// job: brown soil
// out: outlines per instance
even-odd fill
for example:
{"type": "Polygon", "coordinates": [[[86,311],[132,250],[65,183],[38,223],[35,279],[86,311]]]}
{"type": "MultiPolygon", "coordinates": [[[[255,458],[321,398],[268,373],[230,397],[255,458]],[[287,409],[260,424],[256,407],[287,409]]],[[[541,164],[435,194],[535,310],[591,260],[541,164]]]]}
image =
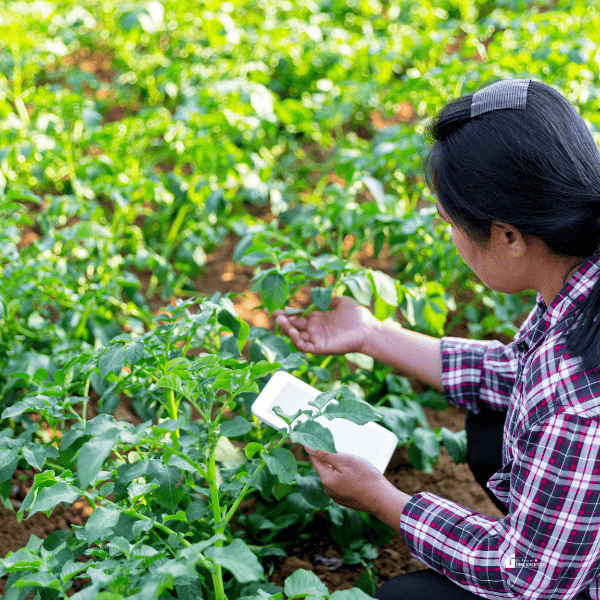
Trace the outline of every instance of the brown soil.
{"type": "MultiPolygon", "coordinates": [[[[431,475],[417,470],[410,465],[405,449],[398,449],[385,476],[397,487],[408,494],[424,491],[432,492],[490,516],[501,517],[500,513],[477,483],[466,465],[456,465],[444,450],[431,475]]],[[[255,309],[260,305],[260,298],[248,289],[253,270],[231,263],[231,256],[237,240],[230,236],[216,252],[208,256],[207,273],[195,283],[197,291],[203,295],[210,295],[217,291],[240,293],[234,302],[238,314],[253,325],[269,327],[269,321],[264,312],[255,309]]],[[[323,558],[339,558],[341,554],[323,528],[322,533],[293,547],[286,558],[281,560],[271,579],[278,585],[297,568],[313,570],[331,591],[351,587],[364,567],[325,564],[323,558]]],[[[0,557],[25,546],[32,533],[43,539],[54,530],[84,524],[92,509],[80,500],[67,509],[61,505],[55,509],[49,518],[38,513],[18,524],[14,513],[0,505],[0,557]]],[[[379,584],[399,574],[423,568],[423,564],[411,557],[402,535],[398,532],[389,544],[379,548],[379,557],[372,563],[378,574],[379,584]]],[[[454,431],[464,429],[464,410],[450,407],[444,412],[426,409],[431,428],[445,426],[454,431]]],[[[16,471],[13,481],[12,502],[17,510],[31,485],[32,472],[16,471]]],[[[118,419],[129,420],[136,417],[125,407],[119,407],[115,414],[118,419]]],[[[152,306],[156,311],[165,305],[164,301],[153,299],[152,306]]],[[[0,594],[4,593],[5,577],[0,582],[0,594]]]]}

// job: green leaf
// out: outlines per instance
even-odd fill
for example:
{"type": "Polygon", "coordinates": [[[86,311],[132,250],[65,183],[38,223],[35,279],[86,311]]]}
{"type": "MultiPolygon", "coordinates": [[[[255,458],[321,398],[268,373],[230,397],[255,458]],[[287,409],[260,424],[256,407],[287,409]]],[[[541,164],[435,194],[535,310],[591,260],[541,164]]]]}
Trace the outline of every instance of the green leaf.
{"type": "Polygon", "coordinates": [[[130,366],[134,366],[140,360],[143,355],[144,351],[144,342],[141,340],[137,340],[126,345],[125,350],[125,358],[127,362],[130,366]]]}
{"type": "Polygon", "coordinates": [[[257,442],[251,442],[246,445],[244,450],[246,458],[251,459],[256,453],[266,449],[263,445],[257,442]]]}
{"type": "Polygon", "coordinates": [[[313,471],[304,476],[299,473],[296,476],[296,482],[299,486],[299,490],[303,498],[312,506],[320,510],[326,510],[331,503],[330,498],[326,495],[322,484],[317,474],[313,471]]]}
{"type": "Polygon", "coordinates": [[[38,493],[42,488],[49,487],[55,484],[56,482],[55,472],[51,470],[49,471],[45,471],[41,473],[37,473],[34,477],[34,481],[32,486],[24,500],[17,516],[19,521],[21,520],[23,512],[28,511],[35,499],[38,493]]]}
{"type": "Polygon", "coordinates": [[[177,595],[178,600],[199,600],[203,598],[201,582],[204,580],[200,577],[195,579],[189,578],[177,578],[174,584],[174,588],[177,595]]]}
{"type": "Polygon", "coordinates": [[[80,495],[79,491],[65,482],[57,482],[54,485],[42,488],[37,494],[32,504],[28,509],[29,513],[27,518],[38,512],[45,512],[50,511],[62,501],[66,506],[70,506],[80,495]]]}
{"type": "Polygon", "coordinates": [[[398,294],[395,280],[388,275],[380,271],[369,271],[369,276],[373,284],[375,291],[375,302],[374,313],[377,319],[384,320],[393,314],[398,305],[398,294]]]}
{"type": "Polygon", "coordinates": [[[194,501],[187,507],[186,512],[186,517],[188,521],[197,521],[209,512],[209,509],[204,502],[200,501],[194,501]]]}
{"type": "Polygon", "coordinates": [[[151,483],[155,483],[160,486],[154,490],[154,498],[158,504],[173,513],[176,511],[179,502],[185,494],[184,488],[177,487],[183,474],[178,468],[171,466],[165,466],[161,465],[155,474],[155,476],[151,483]]]}
{"type": "Polygon", "coordinates": [[[290,450],[283,448],[275,448],[268,453],[264,453],[263,456],[267,467],[270,472],[277,477],[281,483],[290,484],[294,482],[297,470],[297,463],[295,458],[290,450]]]}
{"type": "MultiPolygon", "coordinates": [[[[168,373],[160,377],[155,386],[172,390],[179,394],[189,397],[189,392],[187,387],[188,383],[184,384],[179,374],[173,373],[168,373]]],[[[195,385],[191,385],[191,389],[195,389],[195,385]]]]}
{"type": "Polygon", "coordinates": [[[188,472],[193,472],[191,473],[197,472],[197,468],[192,465],[182,458],[174,454],[169,458],[168,464],[188,472]]]}
{"type": "Polygon", "coordinates": [[[214,545],[218,541],[226,541],[227,538],[222,534],[218,533],[207,540],[195,543],[180,551],[180,557],[186,560],[197,562],[199,561],[199,554],[205,552],[206,549],[214,545]]]}
{"type": "Polygon", "coordinates": [[[315,421],[308,420],[296,425],[289,435],[292,442],[297,442],[307,446],[313,449],[319,449],[331,452],[336,452],[333,436],[330,430],[315,421]]]}
{"type": "Polygon", "coordinates": [[[370,305],[373,293],[373,288],[370,279],[365,275],[351,275],[344,278],[340,281],[347,286],[355,300],[365,307],[370,305]]]}
{"type": "Polygon", "coordinates": [[[385,208],[385,194],[384,189],[382,183],[378,180],[372,177],[368,176],[363,176],[362,180],[365,184],[380,208],[381,209],[385,208]]]}
{"type": "Polygon", "coordinates": [[[263,569],[255,554],[251,551],[241,539],[237,538],[232,543],[227,546],[218,547],[212,546],[205,551],[205,556],[211,559],[217,564],[231,572],[239,583],[246,583],[262,579],[264,575],[263,569]]]}
{"type": "Polygon", "coordinates": [[[117,375],[119,375],[125,363],[125,351],[123,346],[119,344],[113,344],[108,347],[99,359],[99,368],[101,377],[105,379],[108,373],[112,372],[117,375]]]}
{"type": "Polygon", "coordinates": [[[220,433],[228,438],[235,437],[246,434],[252,429],[253,425],[249,421],[238,415],[232,420],[222,422],[220,426],[220,433]]]}
{"type": "Polygon", "coordinates": [[[134,481],[129,484],[127,488],[127,494],[130,502],[134,503],[147,494],[152,490],[158,487],[156,484],[153,485],[149,483],[140,483],[134,481]]]}
{"type": "Polygon", "coordinates": [[[450,455],[457,464],[466,462],[466,456],[467,444],[466,431],[464,430],[455,433],[444,427],[442,427],[440,432],[442,437],[443,444],[450,455]]]}
{"type": "Polygon", "coordinates": [[[275,499],[279,501],[292,492],[294,488],[291,484],[286,484],[279,482],[281,481],[276,481],[273,486],[273,495],[275,499]]]}
{"type": "Polygon", "coordinates": [[[377,583],[377,571],[367,568],[361,573],[359,577],[354,583],[352,589],[358,589],[363,591],[369,598],[373,598],[378,588],[377,583]]]}
{"type": "Polygon", "coordinates": [[[131,553],[132,546],[125,538],[118,536],[112,536],[107,546],[107,547],[116,549],[121,551],[125,556],[129,557],[131,553]]]}
{"type": "Polygon", "coordinates": [[[326,269],[330,271],[338,271],[343,269],[347,266],[344,260],[333,254],[323,254],[311,260],[312,266],[316,269],[326,269]]]}
{"type": "Polygon", "coordinates": [[[116,420],[112,415],[104,414],[99,414],[99,415],[88,421],[85,426],[85,435],[98,436],[108,430],[116,428],[119,426],[116,420]]]}
{"type": "Polygon", "coordinates": [[[22,402],[17,402],[11,406],[7,407],[2,413],[1,418],[4,419],[13,418],[21,414],[26,411],[30,410],[34,410],[36,408],[32,404],[27,402],[21,401],[22,402]]]}
{"type": "Polygon", "coordinates": [[[291,574],[286,580],[284,584],[284,594],[291,600],[298,597],[310,596],[317,597],[328,597],[329,593],[328,589],[325,585],[313,572],[303,569],[298,569],[291,574]]]}
{"type": "Polygon", "coordinates": [[[26,586],[40,587],[52,589],[61,591],[60,581],[54,576],[51,573],[42,571],[37,573],[20,574],[18,579],[13,585],[18,588],[22,588],[26,586]]]}
{"type": "Polygon", "coordinates": [[[359,425],[363,425],[369,422],[381,420],[371,405],[365,402],[346,398],[342,398],[336,403],[331,403],[327,405],[323,413],[328,419],[339,418],[345,418],[359,425]]]}
{"type": "Polygon", "coordinates": [[[120,512],[117,508],[104,507],[100,506],[94,510],[88,519],[85,526],[85,537],[88,544],[91,544],[97,540],[103,540],[108,538],[113,533],[113,529],[119,520],[120,512]]]}
{"type": "Polygon", "coordinates": [[[239,351],[241,352],[248,338],[250,330],[249,324],[245,321],[233,315],[228,310],[220,310],[217,317],[218,322],[228,328],[234,335],[237,341],[239,351]]]}
{"type": "Polygon", "coordinates": [[[173,515],[164,515],[163,518],[163,523],[170,520],[175,521],[180,521],[185,522],[187,521],[187,517],[186,513],[182,509],[175,514],[173,515]]]}
{"type": "Polygon", "coordinates": [[[246,253],[252,245],[253,241],[253,235],[245,235],[240,241],[237,245],[233,253],[232,260],[236,264],[246,253]]]}
{"type": "Polygon", "coordinates": [[[257,250],[244,255],[239,260],[240,263],[247,266],[251,266],[259,262],[264,261],[269,259],[269,255],[261,250],[257,250]]]}
{"type": "Polygon", "coordinates": [[[46,449],[40,444],[31,444],[33,445],[24,446],[22,449],[23,456],[28,463],[33,467],[41,471],[45,462],[47,455],[46,449]]]}
{"type": "Polygon", "coordinates": [[[16,447],[11,449],[0,449],[0,482],[11,481],[14,471],[17,466],[19,458],[18,457],[19,449],[16,447]]]}
{"type": "Polygon", "coordinates": [[[60,574],[60,577],[63,583],[65,583],[70,580],[76,575],[86,569],[94,563],[87,563],[75,562],[72,560],[67,560],[62,566],[60,574]]]}
{"type": "Polygon", "coordinates": [[[112,428],[105,431],[100,435],[84,443],[79,452],[77,462],[78,476],[81,487],[85,489],[89,486],[100,470],[102,466],[109,456],[118,438],[119,432],[119,428],[112,428]]]}
{"type": "Polygon", "coordinates": [[[29,568],[35,569],[41,567],[45,562],[34,552],[26,548],[22,548],[13,553],[9,552],[6,557],[2,561],[3,566],[11,570],[18,568],[20,569],[29,568]]]}
{"type": "Polygon", "coordinates": [[[284,308],[288,298],[289,292],[288,284],[285,278],[279,273],[273,272],[265,276],[261,283],[260,291],[261,299],[264,305],[270,313],[278,309],[284,308]]]}
{"type": "Polygon", "coordinates": [[[427,324],[431,332],[439,336],[443,335],[443,329],[445,325],[447,318],[448,309],[442,297],[438,296],[439,297],[429,297],[425,299],[420,307],[422,310],[422,317],[427,324]]]}
{"type": "Polygon", "coordinates": [[[310,290],[311,297],[315,305],[322,311],[326,311],[329,307],[332,297],[332,288],[314,288],[310,290]]]}
{"type": "Polygon", "coordinates": [[[96,221],[81,221],[75,227],[76,235],[81,238],[101,238],[108,239],[113,237],[111,231],[96,221]]]}
{"type": "Polygon", "coordinates": [[[409,460],[417,468],[429,473],[433,472],[433,463],[439,455],[441,440],[437,434],[431,430],[420,427],[415,429],[413,433],[414,439],[410,445],[408,451],[409,460]]]}
{"type": "Polygon", "coordinates": [[[369,595],[357,587],[352,588],[343,590],[337,590],[332,593],[329,600],[371,600],[372,596],[369,595]]]}
{"type": "Polygon", "coordinates": [[[339,388],[325,392],[320,393],[317,397],[309,402],[310,405],[321,409],[333,400],[338,401],[341,399],[345,398],[353,400],[357,400],[357,398],[353,391],[346,385],[344,385],[339,388]]]}

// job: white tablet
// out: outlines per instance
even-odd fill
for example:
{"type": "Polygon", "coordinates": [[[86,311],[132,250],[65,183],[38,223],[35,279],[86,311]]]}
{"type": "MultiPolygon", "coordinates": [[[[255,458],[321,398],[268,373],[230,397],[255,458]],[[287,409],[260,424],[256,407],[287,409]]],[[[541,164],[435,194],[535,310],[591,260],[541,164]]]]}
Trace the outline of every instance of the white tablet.
{"type": "MultiPolygon", "coordinates": [[[[348,453],[368,460],[383,474],[398,443],[398,437],[391,432],[373,421],[361,426],[346,419],[338,418],[330,420],[322,416],[315,420],[332,431],[336,451],[340,453],[348,453]]],[[[252,405],[252,413],[262,421],[277,429],[287,428],[287,423],[273,412],[273,407],[279,407],[287,415],[294,415],[299,410],[311,410],[316,413],[316,408],[308,404],[322,392],[284,371],[277,371],[272,377],[252,405]]]]}

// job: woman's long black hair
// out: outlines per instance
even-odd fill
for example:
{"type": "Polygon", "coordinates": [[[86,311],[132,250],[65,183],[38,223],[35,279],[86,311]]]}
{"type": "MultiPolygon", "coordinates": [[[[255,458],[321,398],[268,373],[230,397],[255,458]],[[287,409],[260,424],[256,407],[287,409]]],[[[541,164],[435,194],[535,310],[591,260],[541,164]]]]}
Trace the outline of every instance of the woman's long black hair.
{"type": "MultiPolygon", "coordinates": [[[[425,177],[448,216],[476,242],[485,245],[489,238],[492,221],[500,221],[516,227],[522,234],[538,237],[554,252],[561,255],[584,258],[594,256],[600,248],[600,153],[584,121],[575,109],[561,94],[545,84],[531,81],[528,89],[526,109],[496,109],[471,118],[471,95],[459,98],[447,105],[432,122],[430,133],[433,143],[426,160],[425,177]]],[[[600,285],[600,277],[588,298],[579,307],[579,317],[568,332],[565,341],[570,355],[582,357],[582,368],[600,368],[600,285]]]]}

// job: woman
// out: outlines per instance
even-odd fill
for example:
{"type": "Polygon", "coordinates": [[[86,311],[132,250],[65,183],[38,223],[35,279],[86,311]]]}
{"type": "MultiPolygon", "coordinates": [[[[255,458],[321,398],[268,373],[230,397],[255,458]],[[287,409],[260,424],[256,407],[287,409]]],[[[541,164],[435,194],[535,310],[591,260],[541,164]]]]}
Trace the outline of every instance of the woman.
{"type": "Polygon", "coordinates": [[[431,569],[402,575],[383,584],[375,596],[382,600],[452,598],[600,598],[600,444],[600,302],[600,154],[583,120],[563,96],[540,82],[507,79],[452,102],[441,111],[431,129],[434,142],[426,161],[428,182],[436,194],[439,215],[451,225],[453,242],[464,260],[489,288],[508,293],[536,289],[537,303],[512,343],[427,337],[377,319],[348,297],[335,298],[328,313],[314,312],[303,318],[277,313],[276,322],[301,351],[319,354],[363,352],[444,392],[449,402],[468,408],[467,427],[469,462],[507,515],[502,519],[488,517],[430,493],[404,494],[364,461],[348,455],[308,450],[328,494],[338,503],[371,513],[403,533],[411,552],[431,569]],[[502,446],[498,459],[480,459],[492,455],[494,439],[502,446]]]}

